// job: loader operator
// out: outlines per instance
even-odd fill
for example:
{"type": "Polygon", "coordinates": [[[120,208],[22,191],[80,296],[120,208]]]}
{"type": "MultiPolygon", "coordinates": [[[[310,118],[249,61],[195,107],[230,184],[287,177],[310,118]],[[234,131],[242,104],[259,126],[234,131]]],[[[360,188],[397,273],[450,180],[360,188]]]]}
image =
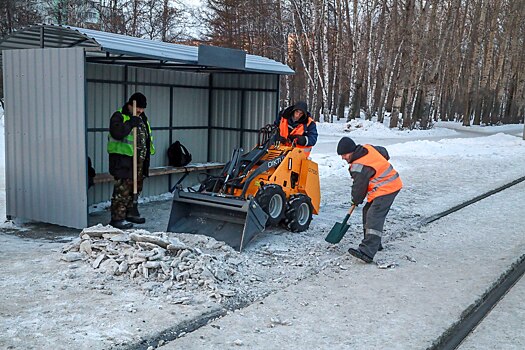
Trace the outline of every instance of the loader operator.
{"type": "Polygon", "coordinates": [[[109,172],[115,179],[114,188],[111,203],[111,220],[109,224],[120,229],[128,229],[133,227],[133,223],[144,224],[146,219],[140,216],[136,202],[134,206],[133,199],[133,128],[137,126],[137,190],[139,194],[142,190],[144,178],[148,176],[150,158],[155,152],[150,124],[144,112],[147,105],[146,97],[141,92],[135,92],[124,106],[113,114],[110,121],[107,150],[109,154],[109,172]],[[136,112],[137,116],[133,116],[133,101],[136,101],[136,112]]]}
{"type": "Polygon", "coordinates": [[[309,156],[313,146],[316,144],[318,136],[316,124],[307,109],[307,105],[305,102],[301,101],[289,107],[280,112],[274,124],[278,126],[280,131],[281,143],[290,147],[295,140],[296,147],[303,149],[307,157],[309,156]]]}
{"type": "Polygon", "coordinates": [[[356,145],[354,141],[348,137],[344,137],[338,142],[337,153],[350,165],[349,171],[353,181],[351,196],[353,205],[360,205],[367,196],[367,202],[363,208],[363,220],[364,238],[357,249],[351,248],[347,251],[355,257],[367,263],[371,263],[378,250],[382,250],[381,241],[385,219],[395,198],[402,187],[402,182],[397,172],[388,161],[389,157],[387,150],[382,146],[362,145],[356,145]]]}

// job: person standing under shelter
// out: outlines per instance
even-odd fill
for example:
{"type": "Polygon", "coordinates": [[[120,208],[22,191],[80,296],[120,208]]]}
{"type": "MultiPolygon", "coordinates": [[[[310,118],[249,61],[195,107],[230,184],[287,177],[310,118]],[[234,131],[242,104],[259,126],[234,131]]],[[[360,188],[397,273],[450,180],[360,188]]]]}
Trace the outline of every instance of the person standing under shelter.
{"type": "Polygon", "coordinates": [[[398,173],[389,162],[390,157],[385,147],[368,145],[356,145],[352,138],[344,137],[338,142],[337,153],[350,165],[349,171],[353,181],[351,195],[352,205],[359,206],[367,197],[367,202],[363,208],[363,220],[364,238],[357,249],[349,248],[348,252],[353,256],[367,263],[371,263],[377,251],[382,249],[381,238],[386,217],[395,198],[403,186],[398,173]]]}
{"type": "Polygon", "coordinates": [[[146,97],[141,92],[136,92],[129,99],[122,108],[113,113],[110,122],[107,149],[109,156],[109,173],[115,178],[113,193],[111,200],[111,220],[109,224],[120,229],[128,229],[133,227],[133,223],[140,224],[145,223],[145,218],[141,217],[136,204],[133,203],[133,156],[134,152],[133,145],[133,128],[137,127],[137,190],[139,195],[142,190],[144,178],[148,176],[151,155],[155,154],[151,127],[144,112],[147,105],[146,97]],[[133,101],[136,102],[136,116],[133,115],[133,101]]]}
{"type": "Polygon", "coordinates": [[[291,146],[295,139],[296,146],[303,149],[307,157],[309,156],[313,146],[317,143],[318,134],[316,124],[307,109],[307,103],[300,101],[293,105],[288,107],[280,112],[274,124],[278,126],[282,144],[291,146]]]}

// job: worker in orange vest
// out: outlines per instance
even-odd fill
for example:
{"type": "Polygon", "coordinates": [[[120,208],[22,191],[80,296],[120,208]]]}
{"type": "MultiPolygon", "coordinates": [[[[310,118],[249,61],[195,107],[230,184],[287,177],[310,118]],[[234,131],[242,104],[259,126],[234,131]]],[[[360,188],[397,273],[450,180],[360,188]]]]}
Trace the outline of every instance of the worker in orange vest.
{"type": "Polygon", "coordinates": [[[307,109],[307,103],[300,101],[280,112],[274,124],[279,126],[280,140],[284,145],[291,146],[295,142],[296,147],[303,149],[307,157],[309,156],[313,146],[316,144],[318,136],[316,124],[307,109]]]}
{"type": "Polygon", "coordinates": [[[398,173],[388,161],[390,157],[386,149],[380,146],[364,145],[356,145],[352,138],[344,137],[338,142],[337,153],[350,165],[349,171],[353,181],[351,196],[353,205],[360,205],[367,197],[367,202],[363,208],[363,221],[364,237],[357,250],[351,247],[347,252],[367,263],[371,263],[378,250],[382,250],[381,238],[386,217],[395,198],[403,186],[398,173]]]}

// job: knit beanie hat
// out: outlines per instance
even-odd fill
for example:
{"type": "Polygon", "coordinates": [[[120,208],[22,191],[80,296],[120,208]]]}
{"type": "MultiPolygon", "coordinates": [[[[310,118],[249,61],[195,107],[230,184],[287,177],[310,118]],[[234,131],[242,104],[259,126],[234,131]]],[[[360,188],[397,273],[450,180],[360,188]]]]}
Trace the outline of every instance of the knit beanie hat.
{"type": "Polygon", "coordinates": [[[141,93],[139,92],[135,92],[129,99],[128,104],[133,105],[133,100],[137,101],[136,102],[136,106],[139,108],[146,108],[147,104],[147,100],[145,96],[141,93]]]}
{"type": "Polygon", "coordinates": [[[355,143],[351,138],[347,137],[342,137],[337,146],[337,155],[341,155],[354,152],[356,148],[356,144],[355,143]]]}

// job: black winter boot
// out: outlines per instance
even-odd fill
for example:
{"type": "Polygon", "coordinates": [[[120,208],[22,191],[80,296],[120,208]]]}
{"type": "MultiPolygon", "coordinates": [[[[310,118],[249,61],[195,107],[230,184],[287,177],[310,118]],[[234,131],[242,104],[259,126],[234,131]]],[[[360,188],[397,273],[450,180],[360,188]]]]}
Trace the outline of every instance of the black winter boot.
{"type": "Polygon", "coordinates": [[[138,224],[143,224],[146,222],[145,218],[141,217],[139,212],[137,203],[135,203],[132,208],[129,208],[127,212],[126,220],[133,223],[138,224]]]}
{"type": "Polygon", "coordinates": [[[370,263],[373,262],[373,259],[364,253],[359,250],[360,249],[349,248],[348,251],[351,255],[361,260],[366,263],[370,263]]]}
{"type": "Polygon", "coordinates": [[[133,228],[133,224],[125,220],[111,220],[108,224],[116,228],[124,230],[133,228]]]}

